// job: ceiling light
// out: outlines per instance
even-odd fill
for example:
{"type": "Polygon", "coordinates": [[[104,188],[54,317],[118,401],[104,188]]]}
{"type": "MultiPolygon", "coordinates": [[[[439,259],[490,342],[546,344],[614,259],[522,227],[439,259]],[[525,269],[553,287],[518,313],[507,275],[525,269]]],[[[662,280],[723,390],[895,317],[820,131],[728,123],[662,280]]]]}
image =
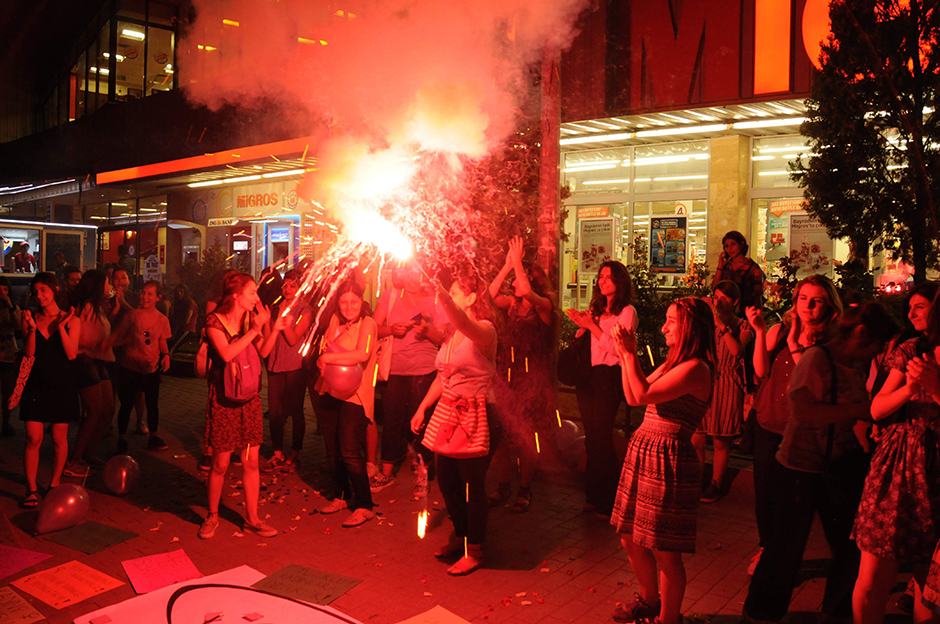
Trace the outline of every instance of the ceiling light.
{"type": "Polygon", "coordinates": [[[688,180],[703,179],[707,179],[708,175],[686,175],[684,176],[675,176],[655,177],[653,181],[671,181],[688,180]]]}
{"type": "Polygon", "coordinates": [[[769,155],[765,155],[759,156],[761,155],[757,156],[752,156],[752,161],[763,161],[774,160],[775,156],[769,155]]]}
{"type": "Polygon", "coordinates": [[[244,176],[232,178],[224,179],[222,182],[226,184],[238,183],[241,182],[252,181],[261,179],[261,175],[251,175],[249,176],[244,176]]]}
{"type": "Polygon", "coordinates": [[[712,124],[710,125],[683,127],[665,128],[661,129],[641,131],[636,133],[636,138],[641,138],[661,136],[686,134],[707,133],[718,132],[729,129],[727,124],[712,124]]]}
{"type": "Polygon", "coordinates": [[[629,184],[630,179],[617,179],[595,180],[591,180],[582,182],[583,185],[588,185],[611,184],[629,184]]]}
{"type": "Polygon", "coordinates": [[[303,168],[286,171],[282,171],[270,173],[263,174],[261,177],[266,179],[271,178],[283,177],[295,175],[302,175],[305,171],[303,168]]]}
{"type": "Polygon", "coordinates": [[[560,140],[560,145],[575,145],[580,144],[626,140],[634,137],[634,133],[630,132],[626,132],[624,133],[620,133],[582,137],[577,137],[565,138],[560,140]]]}
{"type": "Polygon", "coordinates": [[[774,171],[765,171],[757,173],[760,176],[771,176],[788,175],[790,172],[786,170],[778,170],[774,171]]]}
{"type": "Polygon", "coordinates": [[[766,148],[760,148],[758,151],[762,154],[772,153],[787,152],[791,152],[795,150],[799,151],[800,150],[808,149],[810,147],[805,145],[797,146],[791,146],[784,147],[766,148]]]}
{"type": "Polygon", "coordinates": [[[142,32],[129,29],[122,29],[121,36],[131,39],[139,41],[143,41],[145,38],[145,34],[142,32]]]}
{"type": "Polygon", "coordinates": [[[773,119],[753,121],[736,122],[731,125],[732,129],[746,129],[761,128],[776,127],[797,126],[808,120],[804,117],[791,117],[793,118],[773,119]]]}
{"type": "Polygon", "coordinates": [[[186,186],[191,188],[195,188],[221,185],[224,182],[221,180],[209,180],[211,181],[206,181],[191,183],[186,186]]]}

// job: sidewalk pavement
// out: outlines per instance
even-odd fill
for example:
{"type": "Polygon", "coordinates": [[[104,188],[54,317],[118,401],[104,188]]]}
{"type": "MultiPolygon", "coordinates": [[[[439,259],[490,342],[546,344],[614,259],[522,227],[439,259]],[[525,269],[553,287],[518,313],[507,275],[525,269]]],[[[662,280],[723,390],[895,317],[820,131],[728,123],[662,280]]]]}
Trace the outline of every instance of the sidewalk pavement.
{"type": "MultiPolygon", "coordinates": [[[[465,578],[449,577],[432,554],[451,530],[436,484],[427,500],[431,515],[427,537],[421,541],[416,535],[417,513],[424,507],[412,497],[413,477],[406,464],[392,486],[375,495],[377,519],[353,530],[340,527],[346,513],[324,516],[314,512],[326,502],[317,492],[322,482],[323,445],[308,403],[307,430],[300,474],[264,474],[260,515],[282,532],[272,539],[235,535],[241,529],[241,468],[231,467],[224,492],[220,528],[212,540],[198,540],[197,531],[206,511],[204,477],[197,470],[206,398],[205,380],[165,377],[161,392],[161,434],[169,444],[169,451],[145,452],[146,436],[130,436],[131,451],[143,472],[135,489],[123,499],[110,494],[97,474],[86,480],[93,504],[87,519],[133,531],[140,536],[91,556],[31,535],[37,512],[20,510],[17,504],[25,489],[22,465],[24,426],[14,417],[17,437],[0,440],[0,544],[49,553],[52,558],[0,582],[6,587],[14,579],[76,559],[121,581],[127,581],[120,561],[183,548],[204,576],[246,564],[267,575],[292,562],[364,580],[330,605],[365,623],[395,623],[440,605],[473,622],[608,622],[616,602],[630,600],[638,588],[618,536],[607,523],[583,512],[582,477],[559,465],[543,448],[543,467],[533,487],[533,501],[527,513],[513,514],[507,509],[494,509],[490,516],[485,568],[465,578]]],[[[729,495],[716,504],[700,506],[696,554],[685,557],[688,579],[682,613],[714,621],[738,622],[748,586],[747,566],[757,549],[751,472],[746,467],[737,474],[729,495]]],[[[819,609],[824,585],[818,565],[829,553],[818,525],[806,554],[806,578],[795,593],[791,610],[809,615],[819,609]]],[[[52,622],[71,622],[74,617],[135,596],[130,584],[125,585],[59,611],[21,592],[22,596],[52,622]]],[[[40,471],[40,483],[48,483],[52,449],[47,435],[40,471]]],[[[116,444],[116,436],[105,438],[99,450],[104,457],[116,444]]],[[[261,455],[271,455],[266,442],[261,455]]]]}

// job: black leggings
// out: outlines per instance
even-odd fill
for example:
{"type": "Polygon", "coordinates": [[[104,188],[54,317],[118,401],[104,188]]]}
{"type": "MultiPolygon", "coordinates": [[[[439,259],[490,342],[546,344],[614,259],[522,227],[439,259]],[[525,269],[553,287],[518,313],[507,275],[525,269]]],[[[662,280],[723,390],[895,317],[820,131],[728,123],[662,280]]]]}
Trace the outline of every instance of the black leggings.
{"type": "Polygon", "coordinates": [[[290,416],[292,424],[291,451],[301,451],[305,432],[304,404],[308,375],[307,370],[301,369],[292,371],[268,373],[268,394],[269,424],[272,446],[274,451],[283,451],[284,431],[287,417],[290,416]]]}
{"type": "Polygon", "coordinates": [[[485,488],[485,477],[492,457],[492,453],[482,457],[466,459],[458,459],[437,455],[437,481],[453,524],[455,533],[460,538],[467,538],[468,544],[483,545],[486,533],[489,506],[485,488]]]}
{"type": "Polygon", "coordinates": [[[608,515],[612,510],[618,485],[620,470],[613,438],[615,422],[619,408],[624,399],[620,366],[592,365],[589,383],[577,388],[577,400],[584,430],[586,453],[585,490],[587,503],[595,506],[598,512],[608,515]]]}
{"type": "MultiPolygon", "coordinates": [[[[385,389],[382,394],[382,404],[384,417],[381,455],[383,463],[393,463],[401,456],[403,439],[413,444],[424,459],[425,465],[432,466],[433,453],[417,441],[415,435],[411,432],[410,421],[437,375],[436,371],[423,375],[408,376],[402,375],[390,375],[385,389]]],[[[432,413],[433,407],[427,413],[432,413]]]]}
{"type": "Polygon", "coordinates": [[[147,411],[147,422],[151,434],[155,434],[158,428],[159,420],[159,391],[161,379],[159,370],[148,374],[141,373],[122,367],[120,371],[120,378],[118,392],[120,407],[118,414],[118,429],[120,434],[126,434],[128,428],[131,412],[137,403],[137,396],[140,392],[144,394],[147,411]]]}
{"type": "Polygon", "coordinates": [[[336,490],[335,495],[347,501],[349,509],[367,508],[371,510],[373,506],[364,452],[367,427],[369,423],[362,406],[338,399],[328,394],[323,394],[321,400],[318,420],[324,439],[328,463],[331,469],[336,490]]]}

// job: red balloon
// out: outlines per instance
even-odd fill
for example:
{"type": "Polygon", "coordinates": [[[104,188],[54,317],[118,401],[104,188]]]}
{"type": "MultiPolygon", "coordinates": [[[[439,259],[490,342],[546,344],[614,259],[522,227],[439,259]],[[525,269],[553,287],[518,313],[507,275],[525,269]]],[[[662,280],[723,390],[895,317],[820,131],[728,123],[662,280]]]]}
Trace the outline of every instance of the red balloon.
{"type": "Polygon", "coordinates": [[[52,489],[42,502],[36,527],[36,534],[42,534],[57,531],[76,525],[83,519],[90,509],[90,499],[86,490],[81,486],[74,484],[62,484],[52,489]]]}
{"type": "MultiPolygon", "coordinates": [[[[338,399],[344,400],[353,396],[360,386],[362,381],[363,370],[360,364],[348,365],[328,364],[323,369],[323,375],[328,393],[338,399]]],[[[328,345],[326,351],[333,353],[349,351],[333,342],[328,345]]]]}
{"type": "Polygon", "coordinates": [[[117,455],[108,460],[105,465],[102,474],[105,485],[114,493],[118,495],[125,495],[134,487],[140,476],[140,469],[139,465],[133,458],[128,455],[117,455]]]}

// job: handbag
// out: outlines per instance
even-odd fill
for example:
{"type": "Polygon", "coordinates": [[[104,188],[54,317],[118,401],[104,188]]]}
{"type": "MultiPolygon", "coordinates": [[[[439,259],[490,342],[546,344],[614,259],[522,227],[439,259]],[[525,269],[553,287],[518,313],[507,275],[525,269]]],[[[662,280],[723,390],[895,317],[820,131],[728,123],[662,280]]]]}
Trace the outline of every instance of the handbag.
{"type": "Polygon", "coordinates": [[[9,400],[9,409],[12,410],[19,404],[29,376],[35,360],[35,356],[28,356],[24,354],[20,361],[17,380],[12,394],[9,400]]]}
{"type": "MultiPolygon", "coordinates": [[[[394,336],[390,334],[377,342],[377,357],[376,355],[378,381],[387,381],[389,377],[394,339],[394,336]]],[[[388,310],[386,314],[386,325],[390,320],[392,311],[397,300],[395,291],[392,291],[388,310]]]]}
{"type": "MultiPolygon", "coordinates": [[[[442,380],[444,386],[441,398],[438,402],[425,430],[422,444],[434,452],[443,456],[459,459],[482,457],[489,453],[490,443],[489,425],[486,410],[486,390],[476,396],[459,395],[442,380]]],[[[448,345],[444,364],[450,364],[455,339],[451,338],[448,345]]]]}
{"type": "Polygon", "coordinates": [[[562,350],[558,357],[557,370],[558,381],[569,386],[582,386],[590,379],[591,366],[591,331],[585,331],[582,335],[574,338],[570,344],[562,350]]]}

